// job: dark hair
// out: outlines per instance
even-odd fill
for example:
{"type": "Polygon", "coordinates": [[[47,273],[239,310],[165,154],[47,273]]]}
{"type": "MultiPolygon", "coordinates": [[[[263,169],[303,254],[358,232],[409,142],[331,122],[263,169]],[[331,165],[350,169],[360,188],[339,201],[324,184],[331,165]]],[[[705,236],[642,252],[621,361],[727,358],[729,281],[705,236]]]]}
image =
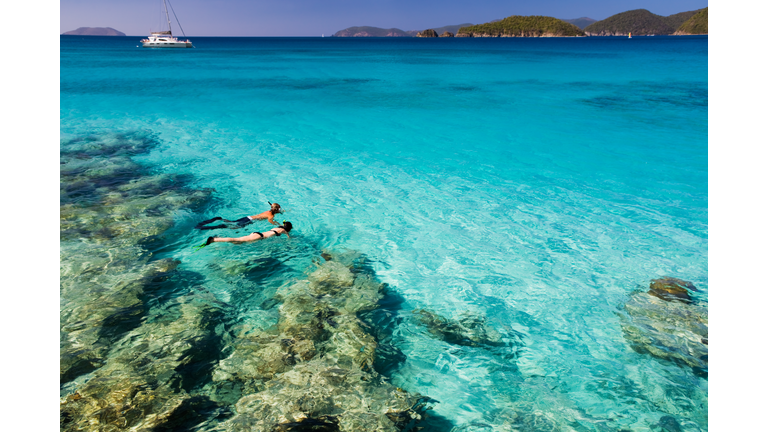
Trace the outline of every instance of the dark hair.
{"type": "Polygon", "coordinates": [[[291,222],[285,221],[282,225],[286,232],[290,232],[292,230],[292,226],[291,222]]]}

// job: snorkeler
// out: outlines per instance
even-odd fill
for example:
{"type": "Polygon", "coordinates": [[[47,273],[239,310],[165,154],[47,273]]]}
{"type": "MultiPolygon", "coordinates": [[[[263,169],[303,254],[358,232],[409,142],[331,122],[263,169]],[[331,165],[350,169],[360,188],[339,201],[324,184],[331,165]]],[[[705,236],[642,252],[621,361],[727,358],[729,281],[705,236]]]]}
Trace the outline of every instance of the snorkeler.
{"type": "Polygon", "coordinates": [[[234,221],[226,220],[221,217],[217,217],[201,222],[195,226],[196,229],[205,230],[228,228],[227,224],[223,224],[212,226],[204,226],[212,222],[220,220],[224,222],[233,223],[237,225],[235,229],[244,227],[250,224],[255,220],[261,220],[266,219],[274,225],[278,225],[278,223],[274,221],[274,216],[279,213],[283,213],[283,211],[278,203],[267,202],[271,205],[270,209],[257,215],[244,217],[234,221]]]}
{"type": "Polygon", "coordinates": [[[237,243],[262,240],[268,238],[285,234],[290,238],[289,232],[292,230],[292,226],[291,222],[283,221],[283,224],[266,232],[255,232],[247,236],[235,238],[230,238],[208,237],[205,243],[195,247],[195,251],[196,251],[214,242],[233,242],[237,243]]]}

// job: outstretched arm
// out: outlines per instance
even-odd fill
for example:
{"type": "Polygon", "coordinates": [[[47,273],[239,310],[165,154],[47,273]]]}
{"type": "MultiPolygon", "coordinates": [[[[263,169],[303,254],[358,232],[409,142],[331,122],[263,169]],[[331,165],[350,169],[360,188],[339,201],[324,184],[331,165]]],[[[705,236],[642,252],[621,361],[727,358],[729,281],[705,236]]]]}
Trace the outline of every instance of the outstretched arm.
{"type": "Polygon", "coordinates": [[[272,224],[275,225],[279,225],[278,223],[274,221],[274,215],[270,213],[267,217],[268,221],[272,224]]]}

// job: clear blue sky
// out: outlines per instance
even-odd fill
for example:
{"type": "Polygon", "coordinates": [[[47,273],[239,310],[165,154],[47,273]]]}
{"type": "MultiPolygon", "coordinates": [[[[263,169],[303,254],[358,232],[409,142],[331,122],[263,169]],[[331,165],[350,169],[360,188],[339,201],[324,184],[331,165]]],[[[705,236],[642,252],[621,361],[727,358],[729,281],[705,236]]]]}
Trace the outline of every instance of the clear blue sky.
{"type": "MultiPolygon", "coordinates": [[[[565,19],[587,17],[599,20],[620,12],[642,8],[663,16],[708,7],[708,0],[584,0],[579,2],[566,0],[531,0],[525,1],[505,0],[252,0],[170,0],[186,36],[311,36],[330,35],[347,27],[363,25],[406,30],[421,30],[432,27],[465,23],[482,23],[512,15],[542,15],[565,19]]],[[[162,0],[60,0],[60,33],[83,27],[110,27],[132,36],[144,36],[151,30],[160,30],[167,25],[161,19],[162,0]]],[[[180,33],[171,13],[174,34],[180,33]]]]}

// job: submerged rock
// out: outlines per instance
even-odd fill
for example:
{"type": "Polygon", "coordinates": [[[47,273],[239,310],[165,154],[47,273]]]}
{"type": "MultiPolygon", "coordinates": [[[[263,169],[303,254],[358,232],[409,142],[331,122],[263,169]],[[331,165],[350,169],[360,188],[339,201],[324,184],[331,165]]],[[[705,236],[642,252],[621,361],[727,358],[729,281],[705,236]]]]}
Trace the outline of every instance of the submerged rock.
{"type": "Polygon", "coordinates": [[[448,319],[432,312],[422,309],[414,310],[414,315],[421,323],[425,325],[431,334],[447,342],[452,344],[476,347],[479,346],[501,346],[505,345],[501,334],[493,328],[487,325],[485,317],[467,312],[462,313],[458,319],[454,320],[448,319]]]}
{"type": "Polygon", "coordinates": [[[699,291],[692,283],[681,279],[669,277],[665,277],[660,279],[656,279],[651,282],[650,289],[648,293],[664,300],[671,301],[676,300],[686,302],[691,302],[692,298],[690,296],[689,291],[699,291]]]}
{"type": "Polygon", "coordinates": [[[221,389],[227,388],[226,382],[257,390],[239,399],[235,405],[236,416],[222,425],[225,430],[238,431],[314,430],[357,431],[364,430],[399,431],[421,419],[427,399],[392,386],[374,370],[373,365],[377,342],[356,314],[362,311],[374,309],[384,287],[366,272],[354,271],[354,257],[342,256],[321,263],[305,280],[281,287],[277,295],[281,302],[278,324],[270,331],[251,336],[241,335],[235,349],[229,357],[221,361],[212,378],[221,389]]]}
{"type": "Polygon", "coordinates": [[[193,397],[180,387],[184,380],[179,371],[194,360],[198,351],[207,348],[200,344],[211,336],[206,324],[211,315],[219,312],[210,306],[211,300],[192,295],[180,299],[168,306],[168,313],[177,318],[169,321],[146,323],[130,332],[113,347],[110,355],[103,366],[94,372],[92,377],[74,392],[61,399],[60,426],[61,431],[90,430],[149,430],[156,427],[167,428],[182,416],[181,411],[194,408],[184,403],[193,397]]]}
{"type": "Polygon", "coordinates": [[[145,245],[173,225],[174,214],[180,210],[193,208],[208,199],[210,192],[188,188],[184,177],[154,173],[134,162],[131,157],[151,150],[158,144],[151,135],[139,133],[92,136],[62,142],[60,168],[60,340],[61,430],[113,430],[156,425],[183,417],[182,411],[201,404],[200,398],[188,403],[190,395],[177,387],[189,378],[178,371],[199,358],[198,349],[209,344],[208,307],[196,297],[189,297],[167,304],[158,300],[158,291],[170,279],[176,277],[179,261],[171,259],[153,260],[145,245]],[[169,309],[164,321],[148,323],[149,310],[160,303],[169,309]]]}
{"type": "Polygon", "coordinates": [[[627,315],[620,315],[625,337],[636,351],[643,353],[649,353],[657,357],[683,363],[706,375],[708,365],[708,313],[706,303],[694,304],[687,290],[696,290],[692,283],[674,278],[663,278],[652,282],[649,292],[634,292],[624,306],[627,315]]]}

